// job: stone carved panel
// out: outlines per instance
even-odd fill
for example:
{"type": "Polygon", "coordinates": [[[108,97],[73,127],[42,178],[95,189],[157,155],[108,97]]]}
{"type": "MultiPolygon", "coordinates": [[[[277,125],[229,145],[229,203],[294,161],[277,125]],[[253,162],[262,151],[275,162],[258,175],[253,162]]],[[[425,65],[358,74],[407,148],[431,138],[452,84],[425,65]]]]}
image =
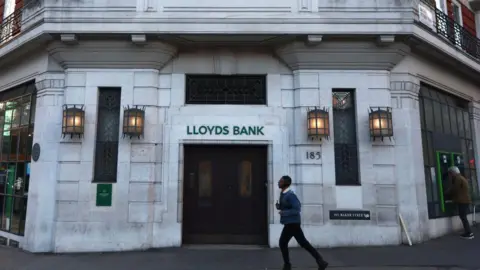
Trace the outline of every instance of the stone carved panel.
{"type": "Polygon", "coordinates": [[[299,2],[299,12],[312,12],[312,0],[298,0],[299,2]]]}

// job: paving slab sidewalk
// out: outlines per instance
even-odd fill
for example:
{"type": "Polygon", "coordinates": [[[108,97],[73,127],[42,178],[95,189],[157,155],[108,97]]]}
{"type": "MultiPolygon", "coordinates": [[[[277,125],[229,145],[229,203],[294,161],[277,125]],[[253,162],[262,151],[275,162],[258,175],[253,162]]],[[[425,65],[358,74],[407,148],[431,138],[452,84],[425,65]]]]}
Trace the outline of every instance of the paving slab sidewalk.
{"type": "MultiPolygon", "coordinates": [[[[17,249],[7,248],[0,248],[0,270],[103,270],[107,269],[124,270],[215,270],[219,269],[236,270],[279,270],[281,265],[281,257],[278,249],[264,249],[260,248],[248,249],[202,248],[173,248],[143,251],[111,253],[55,254],[31,254],[17,249]]],[[[369,247],[320,249],[324,257],[330,262],[332,270],[473,270],[480,270],[480,231],[475,231],[478,238],[471,240],[464,240],[454,235],[447,236],[411,247],[405,246],[369,247]]],[[[291,249],[292,263],[296,266],[295,270],[315,270],[313,261],[306,252],[300,249],[291,249]]]]}

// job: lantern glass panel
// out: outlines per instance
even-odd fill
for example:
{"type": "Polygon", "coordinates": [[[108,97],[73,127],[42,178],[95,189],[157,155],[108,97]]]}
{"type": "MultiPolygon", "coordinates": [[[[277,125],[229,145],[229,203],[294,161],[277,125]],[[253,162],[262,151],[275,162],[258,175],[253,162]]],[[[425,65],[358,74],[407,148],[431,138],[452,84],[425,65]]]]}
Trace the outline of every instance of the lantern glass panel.
{"type": "Polygon", "coordinates": [[[329,119],[328,112],[321,110],[313,110],[308,113],[308,136],[328,136],[329,134],[329,119]]]}
{"type": "Polygon", "coordinates": [[[372,137],[385,137],[392,136],[393,134],[393,129],[391,112],[383,110],[377,110],[379,111],[374,111],[370,113],[369,122],[370,129],[372,137]]]}
{"type": "Polygon", "coordinates": [[[68,134],[81,134],[83,133],[84,125],[84,111],[78,108],[68,108],[63,111],[63,133],[68,134]]]}
{"type": "Polygon", "coordinates": [[[129,109],[124,112],[124,134],[137,136],[143,134],[144,126],[144,111],[139,109],[129,109]]]}

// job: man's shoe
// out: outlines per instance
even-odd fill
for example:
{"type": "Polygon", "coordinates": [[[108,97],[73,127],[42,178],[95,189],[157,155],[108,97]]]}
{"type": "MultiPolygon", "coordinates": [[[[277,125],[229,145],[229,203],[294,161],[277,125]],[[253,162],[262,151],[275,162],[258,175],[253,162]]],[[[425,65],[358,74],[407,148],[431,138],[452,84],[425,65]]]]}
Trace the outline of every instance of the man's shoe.
{"type": "Polygon", "coordinates": [[[291,270],[292,268],[291,264],[284,264],[283,268],[281,269],[284,270],[291,270]]]}
{"type": "Polygon", "coordinates": [[[474,234],[472,233],[465,233],[461,235],[462,238],[467,239],[472,239],[474,238],[474,234]]]}
{"type": "Polygon", "coordinates": [[[318,266],[318,270],[325,270],[328,266],[329,265],[328,262],[324,261],[319,262],[317,261],[318,266]]]}

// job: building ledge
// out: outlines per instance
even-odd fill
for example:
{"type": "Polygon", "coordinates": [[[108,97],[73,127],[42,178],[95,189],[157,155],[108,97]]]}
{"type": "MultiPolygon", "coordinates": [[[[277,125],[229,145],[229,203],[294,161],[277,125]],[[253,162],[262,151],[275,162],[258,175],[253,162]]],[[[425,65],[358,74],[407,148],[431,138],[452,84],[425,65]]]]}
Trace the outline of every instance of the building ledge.
{"type": "Polygon", "coordinates": [[[472,10],[476,11],[480,11],[480,0],[469,0],[469,4],[472,9],[472,10]]]}
{"type": "Polygon", "coordinates": [[[328,40],[308,44],[299,41],[290,43],[275,50],[277,54],[292,70],[323,70],[327,69],[334,70],[390,70],[406,56],[410,51],[409,47],[401,42],[395,42],[393,39],[388,42],[380,42],[372,38],[368,39],[350,40],[328,40]]]}
{"type": "Polygon", "coordinates": [[[139,44],[137,38],[132,37],[132,41],[100,40],[76,41],[76,39],[62,37],[62,41],[56,41],[52,42],[48,45],[47,50],[52,57],[64,68],[133,68],[160,69],[177,54],[177,49],[171,45],[158,41],[146,41],[139,44]]]}

